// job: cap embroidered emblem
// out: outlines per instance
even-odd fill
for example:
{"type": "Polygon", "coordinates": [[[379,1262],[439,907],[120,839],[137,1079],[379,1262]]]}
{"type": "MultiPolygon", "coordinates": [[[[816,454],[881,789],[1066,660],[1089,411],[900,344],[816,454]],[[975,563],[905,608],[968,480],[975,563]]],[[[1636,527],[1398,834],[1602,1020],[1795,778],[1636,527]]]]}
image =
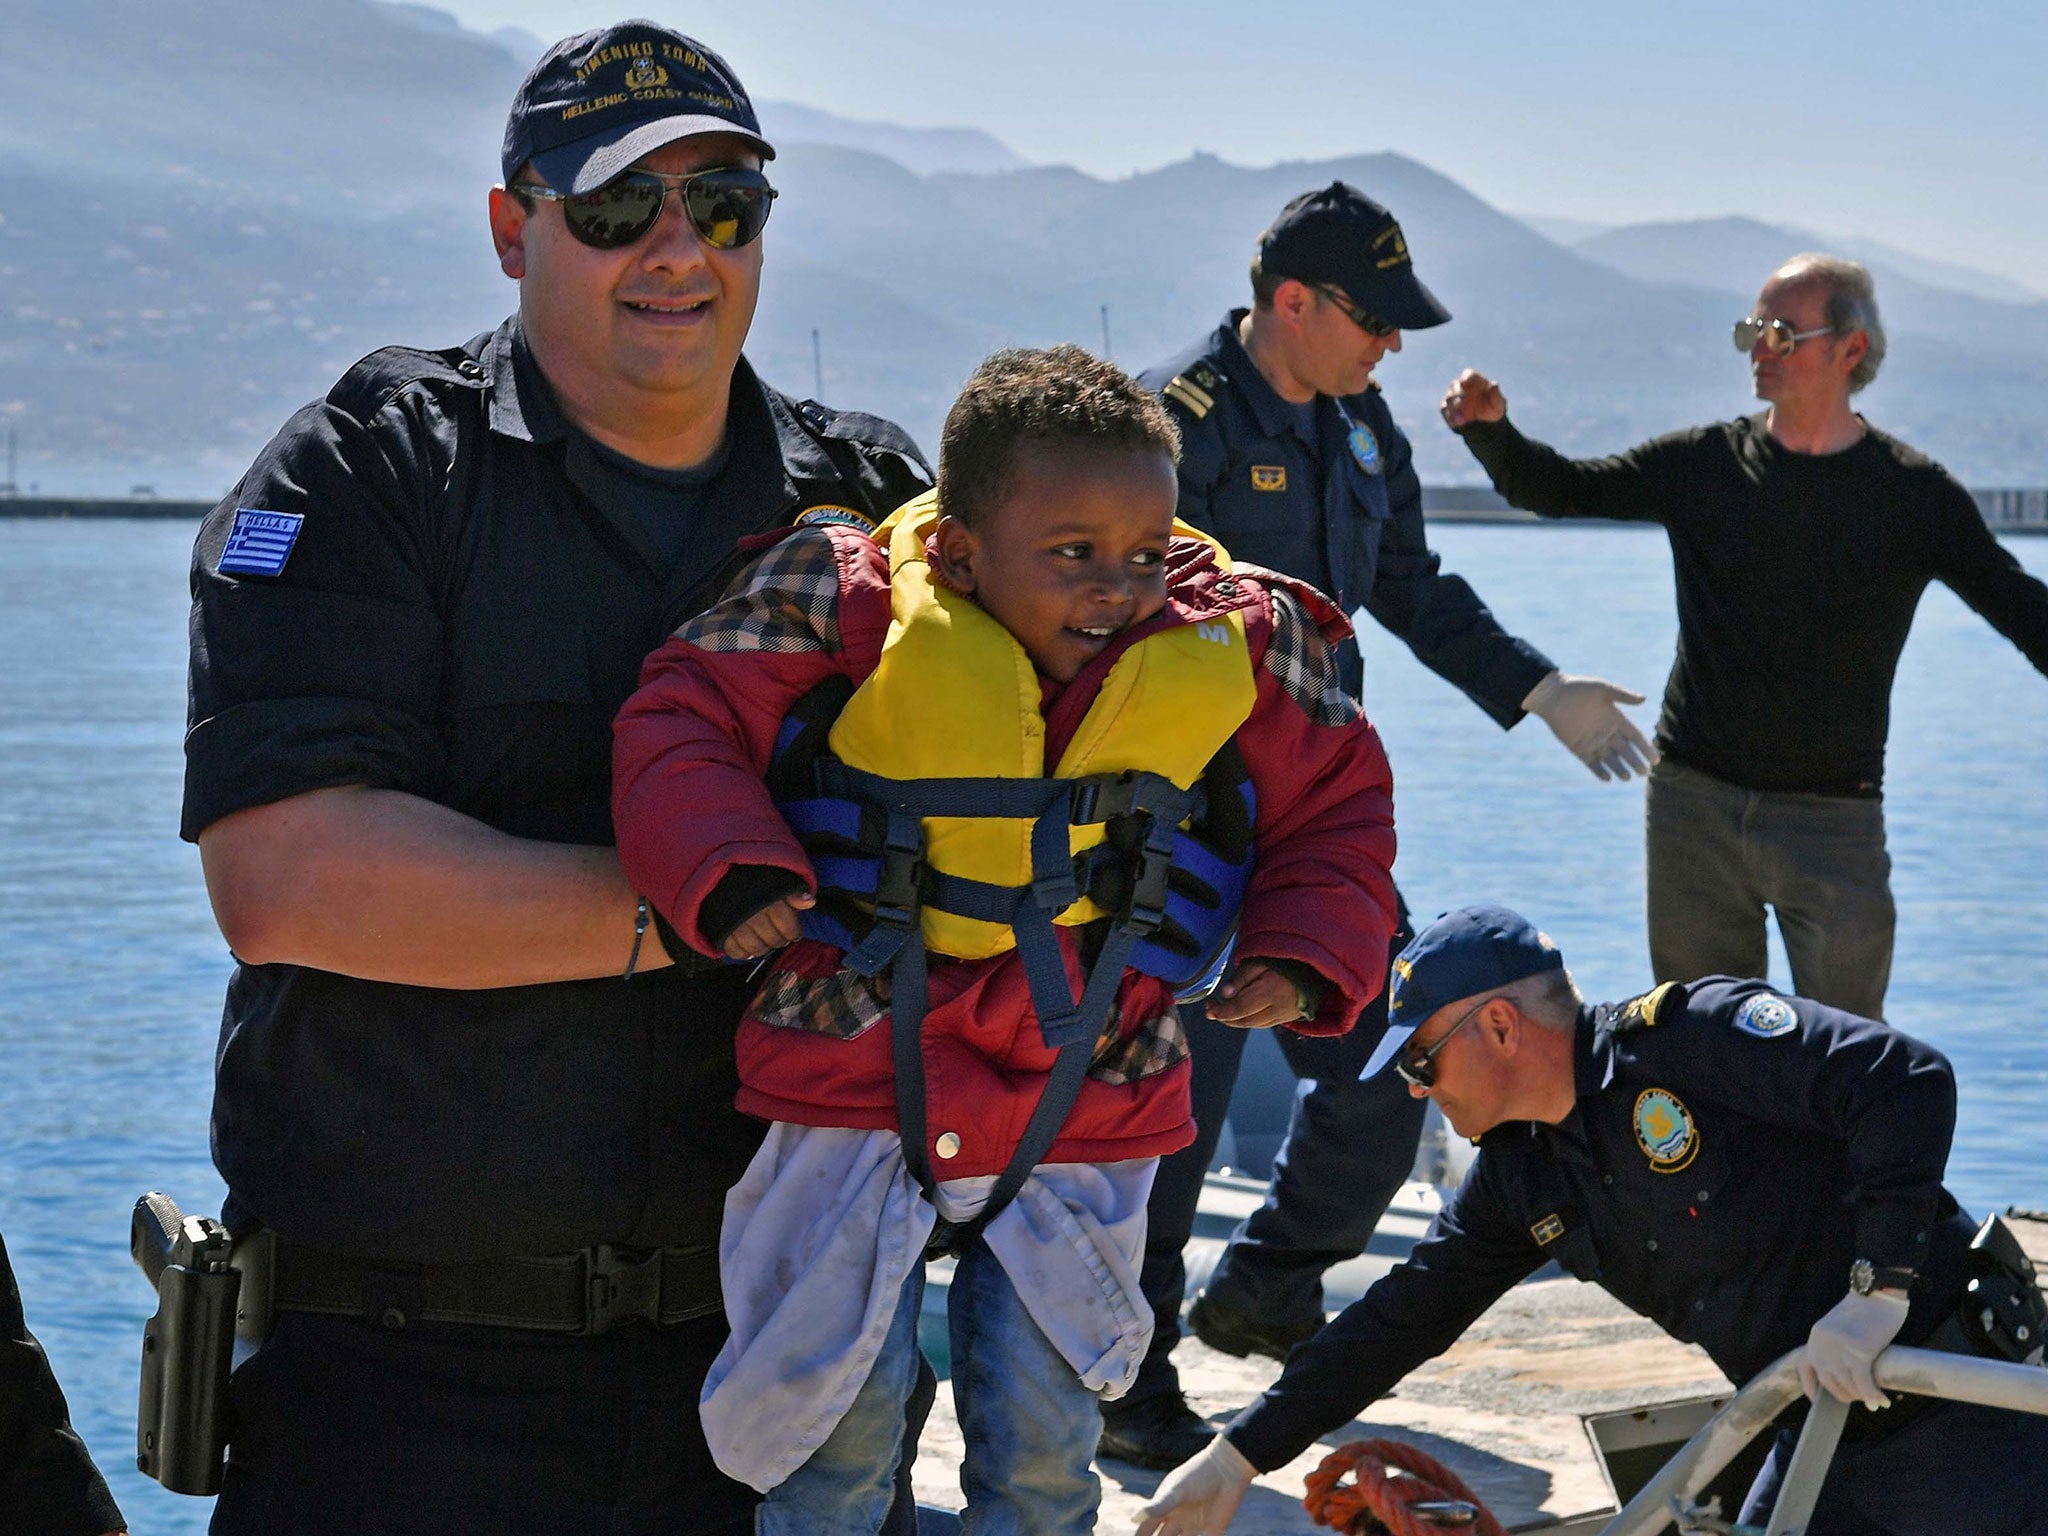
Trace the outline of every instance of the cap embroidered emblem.
{"type": "Polygon", "coordinates": [[[1253,465],[1250,472],[1252,485],[1255,490],[1265,492],[1280,492],[1286,489],[1286,471],[1284,466],[1253,465]]]}
{"type": "Polygon", "coordinates": [[[668,72],[651,59],[642,57],[634,60],[628,67],[625,73],[624,83],[629,90],[646,90],[660,88],[668,83],[668,72]]]}
{"type": "Polygon", "coordinates": [[[1687,1109],[1675,1094],[1660,1088],[1652,1088],[1644,1091],[1636,1100],[1633,1118],[1635,1135],[1653,1170],[1660,1173],[1675,1173],[1689,1165],[1697,1153],[1699,1141],[1693,1119],[1687,1109]]]}
{"type": "Polygon", "coordinates": [[[837,525],[851,527],[865,533],[873,534],[876,524],[872,519],[850,507],[834,504],[822,504],[805,509],[794,520],[795,527],[809,527],[825,525],[837,525]]]}

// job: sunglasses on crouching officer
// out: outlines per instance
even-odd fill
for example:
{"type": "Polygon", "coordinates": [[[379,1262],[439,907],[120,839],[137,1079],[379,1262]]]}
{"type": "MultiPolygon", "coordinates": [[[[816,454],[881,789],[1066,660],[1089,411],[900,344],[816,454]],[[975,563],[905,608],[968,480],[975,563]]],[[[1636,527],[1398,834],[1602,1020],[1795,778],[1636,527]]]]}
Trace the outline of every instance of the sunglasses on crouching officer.
{"type": "Polygon", "coordinates": [[[536,182],[514,181],[507,190],[523,199],[532,198],[561,203],[566,228],[576,240],[596,250],[616,250],[635,243],[655,227],[672,193],[680,198],[686,220],[704,245],[721,251],[742,248],[760,237],[778,193],[759,170],[738,168],[714,168],[684,174],[635,169],[625,172],[589,193],[566,194],[536,182]]]}
{"type": "Polygon", "coordinates": [[[1435,1086],[1437,1079],[1436,1057],[1453,1038],[1489,1003],[1503,994],[1493,993],[1479,999],[1442,1035],[1425,1048],[1412,1045],[1396,1054],[1392,1064],[1398,1076],[1411,1087],[1427,1092],[1435,1086]]]}

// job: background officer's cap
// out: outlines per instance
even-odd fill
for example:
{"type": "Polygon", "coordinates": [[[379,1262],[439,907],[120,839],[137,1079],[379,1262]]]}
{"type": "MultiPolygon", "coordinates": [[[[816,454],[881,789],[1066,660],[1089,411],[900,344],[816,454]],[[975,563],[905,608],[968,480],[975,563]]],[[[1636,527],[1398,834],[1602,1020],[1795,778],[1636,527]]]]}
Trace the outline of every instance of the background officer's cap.
{"type": "Polygon", "coordinates": [[[529,160],[548,187],[570,194],[596,190],[652,151],[677,140],[708,133],[735,133],[751,141],[765,159],[774,156],[744,89],[724,59],[692,39],[648,20],[634,20],[563,39],[544,54],[519,88],[509,113],[502,153],[502,171],[507,185],[529,160]]]}
{"type": "Polygon", "coordinates": [[[1398,329],[1422,329],[1445,323],[1451,314],[1414,275],[1411,257],[1399,225],[1386,209],[1343,181],[1336,181],[1323,189],[1302,194],[1289,202],[1259,240],[1260,266],[1270,276],[1338,286],[1360,307],[1398,329]]]}
{"type": "Polygon", "coordinates": [[[1445,913],[1418,933],[1394,961],[1389,984],[1389,1026],[1360,1076],[1368,1079],[1387,1065],[1423,1022],[1448,1004],[1505,986],[1541,972],[1563,968],[1563,957],[1553,942],[1518,913],[1499,905],[1479,904],[1445,913]]]}

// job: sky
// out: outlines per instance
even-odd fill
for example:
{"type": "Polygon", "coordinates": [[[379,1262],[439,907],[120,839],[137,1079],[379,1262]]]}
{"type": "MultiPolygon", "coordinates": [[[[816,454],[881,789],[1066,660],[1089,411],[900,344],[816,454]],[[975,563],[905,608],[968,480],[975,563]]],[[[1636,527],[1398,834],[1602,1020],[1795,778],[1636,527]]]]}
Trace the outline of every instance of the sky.
{"type": "MultiPolygon", "coordinates": [[[[1741,214],[1843,237],[1866,236],[2048,290],[2048,6],[1967,1],[1945,11],[1888,0],[1687,4],[1664,0],[1468,0],[1462,4],[1316,0],[1261,6],[1238,0],[1040,0],[1021,6],[963,0],[708,0],[652,13],[728,56],[753,95],[799,102],[854,118],[986,128],[1024,157],[1117,177],[1207,151],[1245,166],[1390,149],[1427,163],[1506,211],[1617,223],[1741,214]]],[[[480,30],[515,24],[548,39],[621,18],[617,5],[590,0],[426,0],[480,30]]]]}

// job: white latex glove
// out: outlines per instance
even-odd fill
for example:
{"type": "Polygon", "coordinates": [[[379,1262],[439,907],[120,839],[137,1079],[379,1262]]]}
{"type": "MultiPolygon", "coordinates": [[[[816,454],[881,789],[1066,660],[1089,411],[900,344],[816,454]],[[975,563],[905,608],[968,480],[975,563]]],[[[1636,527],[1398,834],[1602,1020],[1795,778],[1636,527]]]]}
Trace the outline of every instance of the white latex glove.
{"type": "Polygon", "coordinates": [[[1850,1292],[1813,1326],[1797,1370],[1808,1399],[1815,1400],[1821,1387],[1843,1402],[1859,1401],[1872,1410],[1890,1405],[1890,1400],[1875,1384],[1872,1366],[1875,1360],[1898,1334],[1908,1316],[1909,1302],[1903,1291],[1886,1290],[1864,1295],[1850,1292]]]}
{"type": "Polygon", "coordinates": [[[1142,1508],[1136,1536],[1219,1536],[1227,1528],[1256,1475],[1256,1470],[1224,1436],[1220,1433],[1200,1454],[1171,1473],[1162,1483],[1153,1499],[1142,1508]]]}
{"type": "Polygon", "coordinates": [[[1642,775],[1660,759],[1655,747],[1617,706],[1621,703],[1642,704],[1645,696],[1598,678],[1571,676],[1554,669],[1538,683],[1521,703],[1522,709],[1543,719],[1560,741],[1604,781],[1614,776],[1627,781],[1631,770],[1642,775]]]}

